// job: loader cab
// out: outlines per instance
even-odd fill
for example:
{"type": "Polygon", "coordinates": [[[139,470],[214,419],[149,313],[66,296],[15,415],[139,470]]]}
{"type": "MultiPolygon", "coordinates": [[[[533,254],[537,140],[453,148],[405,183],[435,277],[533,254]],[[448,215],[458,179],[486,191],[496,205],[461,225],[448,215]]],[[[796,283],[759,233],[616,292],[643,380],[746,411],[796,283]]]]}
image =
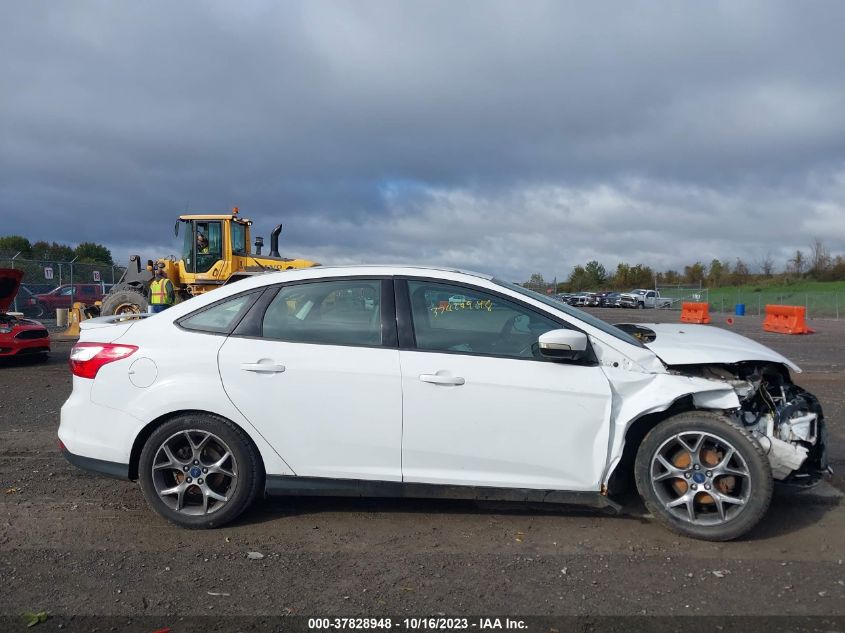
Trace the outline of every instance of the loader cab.
{"type": "Polygon", "coordinates": [[[182,261],[185,273],[224,279],[229,274],[233,257],[245,257],[249,255],[249,221],[229,216],[182,216],[177,225],[177,234],[181,228],[183,234],[182,261]]]}
{"type": "Polygon", "coordinates": [[[186,225],[183,238],[182,258],[186,273],[206,273],[213,267],[215,263],[223,259],[223,242],[224,234],[222,221],[216,220],[190,220],[184,221],[186,225]]]}

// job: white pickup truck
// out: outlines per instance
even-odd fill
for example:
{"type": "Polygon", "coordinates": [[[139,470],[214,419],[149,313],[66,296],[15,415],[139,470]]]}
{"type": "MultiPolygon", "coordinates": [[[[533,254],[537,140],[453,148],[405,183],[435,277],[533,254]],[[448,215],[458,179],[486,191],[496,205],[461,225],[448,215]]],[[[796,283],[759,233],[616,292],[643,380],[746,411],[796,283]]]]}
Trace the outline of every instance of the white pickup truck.
{"type": "Polygon", "coordinates": [[[665,298],[661,297],[659,291],[646,289],[635,289],[629,292],[621,294],[617,301],[617,305],[621,307],[634,308],[666,308],[671,307],[673,299],[669,298],[665,298]]]}

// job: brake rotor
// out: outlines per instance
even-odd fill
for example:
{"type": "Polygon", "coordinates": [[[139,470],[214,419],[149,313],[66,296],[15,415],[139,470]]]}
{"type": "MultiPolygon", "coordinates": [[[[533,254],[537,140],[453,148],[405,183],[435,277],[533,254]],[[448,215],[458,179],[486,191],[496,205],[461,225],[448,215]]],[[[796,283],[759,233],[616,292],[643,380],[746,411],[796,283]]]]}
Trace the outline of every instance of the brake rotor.
{"type": "MultiPolygon", "coordinates": [[[[713,467],[719,464],[723,456],[719,451],[711,448],[706,448],[701,453],[701,461],[705,466],[713,467]]],[[[686,470],[691,466],[692,461],[692,457],[690,453],[686,451],[680,451],[672,458],[672,465],[679,469],[686,470]]],[[[732,490],[735,484],[735,477],[721,477],[714,483],[719,491],[726,494],[732,490]]],[[[678,495],[682,495],[686,493],[688,489],[688,483],[683,479],[675,479],[672,483],[672,487],[678,495]]],[[[714,504],[715,501],[712,496],[706,493],[702,492],[695,498],[699,503],[706,504],[714,504]]]]}

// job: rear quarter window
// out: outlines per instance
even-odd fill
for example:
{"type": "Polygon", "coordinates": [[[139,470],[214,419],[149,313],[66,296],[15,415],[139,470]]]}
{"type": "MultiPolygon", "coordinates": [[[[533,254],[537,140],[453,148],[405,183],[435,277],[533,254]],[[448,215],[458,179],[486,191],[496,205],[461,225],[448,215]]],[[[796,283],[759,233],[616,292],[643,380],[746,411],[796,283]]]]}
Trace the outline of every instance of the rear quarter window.
{"type": "Polygon", "coordinates": [[[178,320],[177,324],[184,329],[194,331],[218,334],[227,334],[231,332],[258,296],[259,290],[226,299],[201,309],[178,320]]]}

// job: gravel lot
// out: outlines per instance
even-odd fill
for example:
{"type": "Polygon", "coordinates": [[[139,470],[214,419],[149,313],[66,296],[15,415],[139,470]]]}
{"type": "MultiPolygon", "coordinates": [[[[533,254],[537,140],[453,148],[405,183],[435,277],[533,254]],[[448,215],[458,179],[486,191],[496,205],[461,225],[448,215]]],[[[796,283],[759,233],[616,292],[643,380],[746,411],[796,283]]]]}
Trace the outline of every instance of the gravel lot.
{"type": "MultiPolygon", "coordinates": [[[[269,500],[258,504],[236,524],[212,531],[190,532],[171,526],[148,509],[136,484],[93,477],[67,464],[57,452],[58,411],[71,389],[66,362],[70,343],[56,343],[49,362],[3,363],[0,372],[0,574],[5,581],[0,606],[6,627],[20,627],[20,613],[46,610],[52,618],[35,630],[69,629],[78,615],[134,617],[270,615],[587,615],[845,615],[845,509],[840,501],[845,467],[845,321],[814,321],[815,336],[790,336],[762,333],[759,318],[746,317],[729,326],[721,316],[713,324],[735,328],[793,358],[805,371],[795,380],[820,398],[829,421],[831,458],[838,473],[831,483],[806,493],[778,493],[766,521],[742,541],[717,544],[688,540],[669,533],[647,517],[636,502],[630,503],[624,516],[615,517],[575,510],[538,512],[520,506],[485,506],[467,502],[311,499],[269,500]],[[260,552],[264,558],[248,559],[247,552],[260,552]]],[[[677,312],[594,310],[609,321],[677,320],[677,312]]]]}

